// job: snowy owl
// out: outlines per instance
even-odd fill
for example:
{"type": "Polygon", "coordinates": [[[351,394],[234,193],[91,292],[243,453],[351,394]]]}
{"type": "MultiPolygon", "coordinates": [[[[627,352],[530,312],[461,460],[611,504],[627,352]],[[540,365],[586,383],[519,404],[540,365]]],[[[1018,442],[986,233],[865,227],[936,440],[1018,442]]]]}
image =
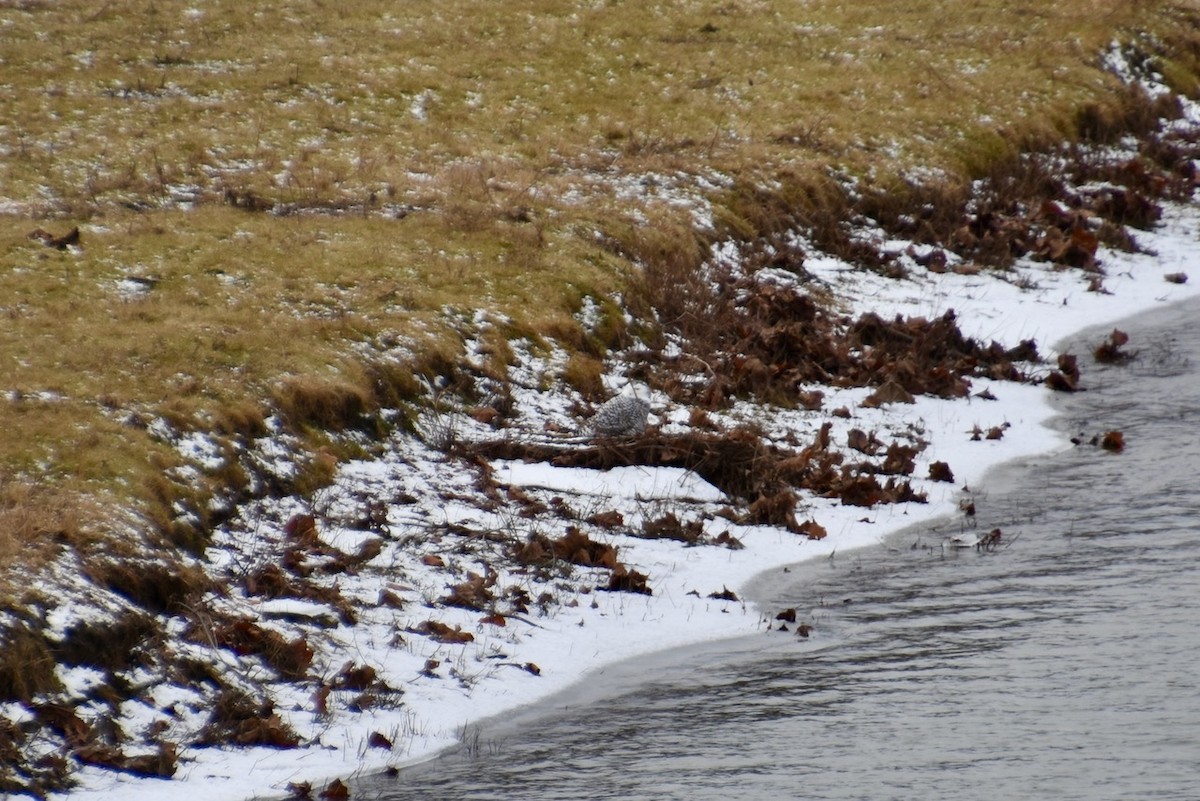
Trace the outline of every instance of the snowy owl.
{"type": "Polygon", "coordinates": [[[600,406],[590,421],[590,426],[595,434],[603,436],[629,436],[641,433],[645,428],[650,409],[650,403],[639,396],[636,389],[628,385],[619,395],[615,396],[600,406]]]}

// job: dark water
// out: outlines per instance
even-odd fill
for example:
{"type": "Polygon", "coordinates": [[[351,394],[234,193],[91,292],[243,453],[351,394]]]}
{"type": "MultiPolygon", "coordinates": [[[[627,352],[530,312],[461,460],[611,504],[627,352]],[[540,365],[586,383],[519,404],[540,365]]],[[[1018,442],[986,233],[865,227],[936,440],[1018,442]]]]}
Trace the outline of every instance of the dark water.
{"type": "MultiPolygon", "coordinates": [[[[939,531],[908,532],[882,547],[777,574],[759,588],[770,609],[795,606],[816,629],[808,641],[777,632],[663,655],[620,666],[523,717],[470,732],[463,750],[389,778],[369,778],[354,785],[354,798],[413,799],[954,799],[1200,799],[1200,435],[1200,304],[1191,303],[1123,324],[1140,359],[1123,367],[1098,367],[1080,353],[1088,392],[1061,399],[1062,425],[1071,432],[1123,431],[1127,450],[1115,456],[1089,445],[1001,470],[989,478],[979,501],[981,528],[1002,527],[1007,545],[992,552],[944,551],[939,531]]],[[[1103,335],[1091,331],[1082,341],[1096,345],[1103,335]]]]}

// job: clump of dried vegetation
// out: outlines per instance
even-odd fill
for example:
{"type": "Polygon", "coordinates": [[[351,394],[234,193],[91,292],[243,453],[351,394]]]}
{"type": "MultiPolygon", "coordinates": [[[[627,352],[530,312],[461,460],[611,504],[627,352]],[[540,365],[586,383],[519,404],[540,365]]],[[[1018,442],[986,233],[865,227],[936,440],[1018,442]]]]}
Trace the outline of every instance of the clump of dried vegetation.
{"type": "MultiPolygon", "coordinates": [[[[1153,225],[1161,200],[1192,195],[1197,142],[1156,129],[1174,102],[1123,86],[1097,62],[1115,36],[1130,43],[1124,54],[1184,94],[1197,94],[1200,14],[1184,3],[1115,1],[907,3],[903,14],[858,2],[645,5],[514,2],[413,8],[372,0],[338,8],[169,0],[108,4],[0,2],[6,84],[0,103],[0,312],[0,558],[0,701],[23,703],[69,756],[26,761],[31,732],[0,721],[0,791],[43,793],[66,785],[74,762],[167,777],[176,769],[174,742],[135,755],[70,708],[53,665],[95,663],[114,673],[135,664],[221,687],[204,742],[296,745],[270,701],[225,684],[212,666],[161,649],[164,618],[185,619],[190,640],[256,657],[282,678],[308,675],[312,643],[198,605],[213,581],[200,562],[213,531],[239,502],[259,495],[313,495],[331,480],[339,460],[409,424],[435,385],[502,423],[505,403],[478,390],[512,358],[502,339],[489,344],[491,367],[466,364],[450,310],[488,309],[504,316],[509,336],[561,343],[571,354],[562,380],[595,401],[606,355],[638,338],[664,392],[704,413],[738,396],[821,409],[810,383],[873,387],[876,404],[922,393],[962,396],[970,376],[1017,378],[1037,354],[1032,342],[1013,349],[963,338],[950,314],[935,320],[840,316],[820,293],[756,281],[760,269],[788,270],[803,280],[805,252],[787,234],[803,230],[814,247],[890,276],[903,274],[900,258],[853,234],[862,220],[930,248],[926,269],[1001,270],[1025,254],[1088,274],[1093,290],[1104,291],[1098,245],[1137,246],[1127,229],[1153,225]],[[34,580],[68,555],[90,582],[138,609],[49,638],[34,580]],[[291,436],[298,468],[290,478],[259,469],[244,457],[246,445],[269,434],[291,436]],[[175,445],[196,431],[218,443],[222,459],[197,468],[175,445]],[[742,269],[705,272],[710,243],[721,240],[741,249],[742,269]],[[1128,134],[1139,138],[1137,155],[1115,161],[1096,154],[1128,134]],[[672,362],[658,348],[667,332],[687,343],[687,356],[672,362]],[[587,297],[601,318],[587,330],[575,318],[587,297]],[[704,382],[671,380],[670,374],[704,364],[704,382]]],[[[693,469],[741,503],[728,516],[824,537],[816,521],[797,521],[797,488],[859,505],[919,499],[909,482],[916,444],[856,441],[864,460],[849,464],[824,433],[811,443],[770,444],[752,427],[721,431],[697,430],[555,452],[505,439],[483,444],[478,454],[591,466],[666,464],[693,469]]],[[[247,570],[240,580],[250,596],[318,599],[352,622],[355,610],[314,579],[370,562],[372,549],[348,555],[321,542],[314,520],[289,523],[280,563],[247,570]]],[[[574,530],[513,545],[512,559],[536,569],[565,565],[608,570],[606,590],[650,593],[647,577],[619,563],[615,549],[574,530]]],[[[440,602],[504,616],[533,604],[521,588],[498,588],[490,575],[467,574],[440,602]]],[[[661,517],[634,534],[697,542],[691,522],[661,517]]],[[[1079,371],[1069,359],[1045,379],[1052,388],[1075,389],[1079,371]]],[[[430,620],[421,634],[461,640],[463,633],[430,620]]],[[[362,681],[364,705],[388,690],[362,681]]],[[[1105,352],[1123,357],[1116,331],[1105,352]]]]}

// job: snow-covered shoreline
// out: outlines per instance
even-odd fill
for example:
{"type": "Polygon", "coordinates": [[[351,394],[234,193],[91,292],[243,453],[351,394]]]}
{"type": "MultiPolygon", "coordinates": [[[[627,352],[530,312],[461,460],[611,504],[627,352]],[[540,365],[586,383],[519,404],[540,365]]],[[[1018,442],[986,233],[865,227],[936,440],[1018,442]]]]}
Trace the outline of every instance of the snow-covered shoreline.
{"type": "MultiPolygon", "coordinates": [[[[594,591],[586,581],[561,582],[550,614],[509,617],[504,627],[480,621],[479,611],[431,606],[447,589],[445,572],[422,571],[422,557],[459,558],[428,538],[397,543],[388,591],[406,600],[405,607],[364,610],[356,626],[330,628],[326,651],[345,661],[373,666],[402,696],[402,703],[343,713],[334,701],[318,712],[307,689],[277,707],[285,722],[316,742],[297,749],[190,749],[181,753],[178,774],[168,783],[92,768],[79,772],[80,788],[52,797],[151,799],[168,792],[199,800],[287,795],[289,783],[314,783],[415,763],[456,744],[466,726],[525,707],[587,679],[588,672],[648,653],[761,631],[773,625],[774,610],[708,596],[726,589],[739,595],[762,572],[879,542],[900,529],[957,514],[966,489],[978,489],[987,471],[998,464],[1059,449],[1067,443],[1046,425],[1054,413],[1046,387],[974,378],[969,398],[952,400],[921,396],[913,403],[863,408],[869,388],[825,388],[825,408],[854,408],[852,419],[833,418],[827,412],[736,406],[729,418],[753,419],[769,431],[790,431],[805,442],[829,421],[833,440],[844,443],[849,427],[879,432],[882,441],[906,437],[925,442],[912,475],[914,488],[928,493],[928,503],[859,507],[803,496],[797,514],[816,520],[829,532],[824,540],[805,539],[781,528],[740,525],[714,514],[724,502],[719,490],[680,468],[624,468],[606,473],[493,460],[492,473],[497,485],[549,505],[556,497],[579,509],[619,512],[632,522],[686,509],[704,515],[706,536],[727,532],[746,547],[737,549],[611,535],[623,563],[648,575],[654,595],[594,591]],[[472,635],[469,643],[444,643],[411,633],[419,620],[434,619],[472,635]],[[954,483],[926,481],[929,465],[940,460],[952,467],[954,483]],[[972,438],[976,429],[1001,431],[998,439],[972,438]],[[369,745],[377,733],[394,745],[389,749],[369,745]],[[978,397],[986,389],[995,400],[978,397]]],[[[1195,258],[1200,207],[1168,205],[1158,230],[1136,233],[1142,254],[1100,250],[1106,294],[1089,291],[1080,273],[1024,260],[1005,275],[936,273],[914,266],[905,280],[888,279],[825,256],[807,259],[804,268],[853,313],[935,317],[953,308],[964,335],[1009,346],[1034,338],[1043,349],[1089,327],[1107,324],[1200,294],[1196,280],[1177,285],[1163,275],[1184,272],[1200,280],[1200,258],[1195,258]]],[[[394,509],[389,521],[393,538],[433,513],[448,525],[508,526],[524,531],[521,520],[499,521],[453,499],[457,485],[466,493],[469,480],[428,462],[417,444],[402,444],[384,459],[341,464],[334,490],[368,491],[380,499],[403,493],[433,499],[436,506],[394,509]]],[[[230,598],[231,609],[305,615],[303,602],[230,598]]],[[[376,578],[346,577],[340,588],[348,599],[374,601],[382,586],[376,578]]],[[[688,412],[659,402],[655,408],[664,431],[686,429],[688,412]]],[[[347,553],[362,543],[363,535],[348,528],[323,532],[324,539],[347,553]]],[[[247,522],[233,552],[254,554],[259,533],[247,522]]],[[[244,520],[285,517],[300,507],[247,510],[244,520]]],[[[155,691],[155,707],[168,707],[172,701],[162,688],[155,691]]],[[[463,571],[480,570],[478,558],[463,556],[463,571]]],[[[330,657],[324,673],[333,676],[341,666],[330,657]]],[[[336,514],[340,501],[331,496],[327,507],[336,514]]],[[[536,408],[545,398],[529,398],[526,408],[536,408]]],[[[501,584],[519,579],[502,570],[501,584]]]]}

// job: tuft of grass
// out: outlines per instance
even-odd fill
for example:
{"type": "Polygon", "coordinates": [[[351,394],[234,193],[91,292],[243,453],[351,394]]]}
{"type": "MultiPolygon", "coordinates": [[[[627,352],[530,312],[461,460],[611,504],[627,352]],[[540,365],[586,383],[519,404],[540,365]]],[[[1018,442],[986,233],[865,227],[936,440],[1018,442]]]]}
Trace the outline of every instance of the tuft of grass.
{"type": "Polygon", "coordinates": [[[562,379],[584,397],[595,402],[604,401],[604,386],[602,380],[604,369],[603,363],[596,358],[575,352],[569,359],[563,370],[562,379]]]}
{"type": "Polygon", "coordinates": [[[29,701],[39,694],[60,691],[62,687],[56,672],[57,661],[45,636],[20,623],[3,626],[0,633],[0,701],[29,701]]]}
{"type": "Polygon", "coordinates": [[[369,390],[343,381],[329,381],[306,376],[287,378],[272,391],[272,398],[275,406],[286,420],[299,430],[309,426],[325,430],[339,430],[356,427],[362,423],[364,417],[373,410],[373,399],[369,390]]]}
{"type": "MultiPolygon", "coordinates": [[[[102,504],[92,497],[49,485],[23,480],[0,477],[0,563],[15,567],[40,565],[67,549],[89,552],[103,537],[108,521],[102,504]]],[[[6,606],[18,600],[28,588],[28,577],[20,571],[6,571],[0,573],[0,604],[6,606]]]]}

